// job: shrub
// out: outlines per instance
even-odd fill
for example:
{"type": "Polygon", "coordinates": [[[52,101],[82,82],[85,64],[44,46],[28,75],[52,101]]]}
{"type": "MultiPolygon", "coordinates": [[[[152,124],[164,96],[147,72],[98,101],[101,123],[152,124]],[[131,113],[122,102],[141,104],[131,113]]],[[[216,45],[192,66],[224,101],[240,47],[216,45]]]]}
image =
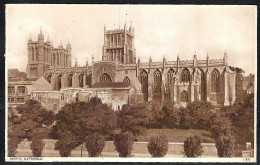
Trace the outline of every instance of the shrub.
{"type": "Polygon", "coordinates": [[[87,137],[85,141],[85,144],[90,158],[91,157],[98,157],[101,153],[102,152],[105,145],[105,140],[103,136],[99,134],[95,133],[93,134],[92,134],[88,136],[87,137]]]}
{"type": "Polygon", "coordinates": [[[220,135],[216,140],[216,144],[217,152],[219,157],[231,157],[232,155],[233,148],[234,144],[234,137],[231,135],[220,135]]]}
{"type": "Polygon", "coordinates": [[[198,136],[194,136],[192,137],[188,137],[184,142],[184,154],[188,157],[197,157],[201,156],[201,155],[203,152],[201,144],[201,138],[198,136]]]}
{"type": "Polygon", "coordinates": [[[8,156],[11,157],[15,157],[16,152],[16,148],[17,149],[19,144],[22,140],[22,139],[15,136],[12,136],[8,137],[8,156]]]}
{"type": "Polygon", "coordinates": [[[153,136],[151,137],[147,146],[148,148],[148,150],[152,157],[163,157],[167,154],[168,148],[168,141],[166,136],[164,135],[156,135],[158,136],[153,136]]]}
{"type": "Polygon", "coordinates": [[[81,142],[76,141],[76,137],[73,134],[65,132],[65,133],[62,134],[59,140],[55,143],[55,147],[54,149],[59,151],[59,152],[61,156],[62,157],[66,157],[70,156],[72,150],[77,147],[80,143],[81,142]]]}
{"type": "Polygon", "coordinates": [[[34,157],[41,157],[44,145],[43,141],[41,141],[43,140],[38,138],[34,138],[33,137],[32,142],[30,146],[30,150],[31,148],[34,157]]]}
{"type": "Polygon", "coordinates": [[[115,136],[114,143],[115,148],[118,153],[119,153],[119,157],[130,157],[132,152],[134,140],[134,137],[131,132],[125,132],[120,134],[119,134],[115,136]]]}

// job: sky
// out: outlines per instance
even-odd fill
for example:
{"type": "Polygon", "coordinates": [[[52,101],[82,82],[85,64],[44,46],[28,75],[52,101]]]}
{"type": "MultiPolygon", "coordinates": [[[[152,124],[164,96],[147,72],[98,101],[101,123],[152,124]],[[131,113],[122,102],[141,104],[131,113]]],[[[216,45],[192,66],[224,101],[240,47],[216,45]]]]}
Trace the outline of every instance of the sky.
{"type": "Polygon", "coordinates": [[[123,28],[125,23],[129,28],[131,21],[135,31],[135,41],[136,55],[140,58],[141,62],[148,62],[150,55],[153,61],[162,61],[164,55],[168,61],[175,61],[178,53],[181,60],[192,60],[195,52],[199,60],[205,60],[208,53],[210,59],[222,59],[225,51],[227,52],[229,65],[242,68],[247,74],[252,73],[256,73],[257,43],[257,10],[255,6],[244,6],[186,5],[64,5],[15,4],[6,6],[6,63],[8,68],[17,68],[22,71],[26,71],[27,61],[27,42],[31,33],[32,40],[36,40],[42,26],[45,41],[49,37],[55,47],[61,42],[65,47],[69,38],[72,48],[72,65],[74,65],[76,57],[78,65],[85,66],[87,57],[91,66],[91,56],[94,55],[94,61],[100,61],[102,56],[102,48],[104,41],[104,25],[108,30],[113,29],[123,28]]]}

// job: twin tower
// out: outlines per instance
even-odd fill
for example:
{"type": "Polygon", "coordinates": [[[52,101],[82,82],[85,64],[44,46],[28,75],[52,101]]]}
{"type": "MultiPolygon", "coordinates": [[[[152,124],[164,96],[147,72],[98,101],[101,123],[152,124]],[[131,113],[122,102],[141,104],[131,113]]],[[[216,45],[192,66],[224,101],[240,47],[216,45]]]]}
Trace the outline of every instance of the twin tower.
{"type": "Polygon", "coordinates": [[[68,42],[65,49],[62,44],[61,42],[56,49],[53,45],[51,41],[50,43],[49,36],[47,40],[48,41],[44,41],[44,35],[40,29],[40,33],[38,35],[38,39],[37,41],[33,41],[31,37],[30,35],[30,37],[27,44],[28,54],[28,63],[26,71],[27,75],[27,78],[37,78],[41,77],[44,73],[46,69],[51,68],[62,68],[71,67],[71,45],[68,40],[68,42]]]}
{"type": "MultiPolygon", "coordinates": [[[[27,43],[28,55],[28,63],[26,71],[27,75],[27,78],[38,78],[44,75],[46,69],[51,68],[66,68],[71,67],[71,45],[68,40],[68,42],[65,49],[61,42],[56,49],[50,41],[48,36],[47,41],[44,41],[44,35],[41,29],[38,35],[38,40],[34,41],[32,40],[31,35],[27,43]]],[[[104,27],[104,43],[103,50],[102,61],[108,61],[117,62],[123,64],[136,64],[136,50],[134,46],[134,28],[132,27],[132,23],[128,30],[125,23],[124,28],[125,29],[106,30],[106,27],[104,27]]]]}

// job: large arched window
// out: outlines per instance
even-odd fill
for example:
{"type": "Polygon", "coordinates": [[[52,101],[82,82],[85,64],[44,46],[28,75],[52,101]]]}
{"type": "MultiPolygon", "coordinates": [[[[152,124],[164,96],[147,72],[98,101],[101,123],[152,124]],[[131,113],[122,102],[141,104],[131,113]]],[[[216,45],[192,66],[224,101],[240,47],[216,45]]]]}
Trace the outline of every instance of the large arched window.
{"type": "Polygon", "coordinates": [[[128,84],[130,84],[130,79],[126,76],[123,81],[124,82],[128,84]]]}
{"type": "Polygon", "coordinates": [[[181,102],[188,102],[188,92],[184,90],[183,92],[182,90],[181,97],[181,102]]]}
{"type": "Polygon", "coordinates": [[[170,87],[174,85],[174,70],[172,69],[170,69],[167,74],[167,79],[168,87],[170,87]]]}
{"type": "Polygon", "coordinates": [[[147,71],[143,70],[142,70],[140,74],[141,87],[142,89],[141,88],[143,95],[144,93],[144,100],[147,101],[148,101],[148,75],[147,71]]]}
{"type": "Polygon", "coordinates": [[[190,80],[190,73],[188,69],[186,68],[184,68],[181,75],[181,81],[184,82],[189,82],[190,80]]]}
{"type": "Polygon", "coordinates": [[[204,71],[202,69],[200,70],[201,72],[201,82],[200,86],[201,98],[202,101],[206,101],[206,80],[204,71]]]}
{"type": "Polygon", "coordinates": [[[103,83],[111,83],[112,81],[111,77],[106,73],[103,73],[100,77],[100,82],[103,83]]]}
{"type": "Polygon", "coordinates": [[[72,75],[71,73],[68,77],[68,87],[72,87],[72,75]]]}
{"type": "Polygon", "coordinates": [[[83,74],[81,74],[78,76],[79,80],[79,87],[83,87],[83,74]]]}
{"type": "Polygon", "coordinates": [[[57,90],[60,90],[61,86],[61,79],[62,75],[59,75],[57,78],[57,90]]]}
{"type": "Polygon", "coordinates": [[[220,91],[220,75],[219,71],[215,68],[211,73],[211,92],[215,93],[220,91]]]}
{"type": "Polygon", "coordinates": [[[154,93],[159,94],[161,93],[161,86],[162,80],[162,76],[161,72],[157,69],[154,73],[154,93]]]}
{"type": "Polygon", "coordinates": [[[91,82],[92,74],[88,74],[86,77],[86,85],[90,87],[91,87],[91,82]]]}

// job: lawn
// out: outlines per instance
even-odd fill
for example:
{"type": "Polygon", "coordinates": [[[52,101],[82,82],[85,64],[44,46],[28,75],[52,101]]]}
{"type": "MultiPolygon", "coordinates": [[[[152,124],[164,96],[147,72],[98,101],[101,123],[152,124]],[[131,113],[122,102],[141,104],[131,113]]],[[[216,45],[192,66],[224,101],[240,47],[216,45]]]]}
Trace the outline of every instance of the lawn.
{"type": "Polygon", "coordinates": [[[137,137],[137,141],[142,142],[148,142],[151,136],[157,135],[159,134],[163,134],[167,136],[169,142],[173,142],[180,143],[184,142],[184,140],[188,137],[192,136],[197,135],[202,137],[202,142],[205,143],[213,143],[215,142],[211,135],[209,131],[201,130],[190,129],[186,130],[178,129],[147,129],[145,134],[142,135],[137,137]]]}

